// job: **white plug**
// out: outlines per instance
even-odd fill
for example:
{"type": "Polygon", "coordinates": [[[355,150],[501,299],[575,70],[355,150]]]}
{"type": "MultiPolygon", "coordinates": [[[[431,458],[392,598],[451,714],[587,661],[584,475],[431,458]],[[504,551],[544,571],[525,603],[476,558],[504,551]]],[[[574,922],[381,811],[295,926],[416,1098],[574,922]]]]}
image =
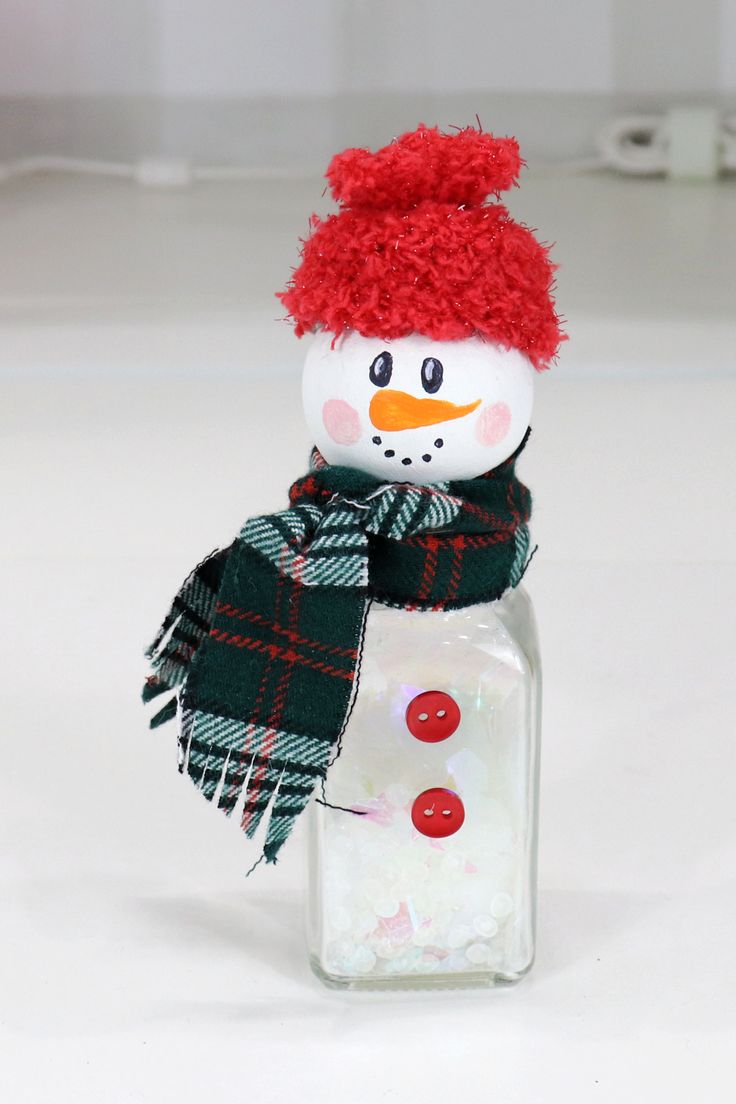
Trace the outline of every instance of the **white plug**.
{"type": "Polygon", "coordinates": [[[609,167],[628,175],[669,176],[674,179],[712,180],[721,172],[736,171],[736,138],[733,119],[722,119],[714,107],[685,106],[671,109],[666,115],[630,115],[613,118],[604,125],[595,137],[601,157],[600,167],[609,167]]]}
{"type": "Polygon", "coordinates": [[[716,108],[706,107],[675,107],[668,112],[665,126],[668,174],[672,179],[712,180],[718,175],[720,164],[720,130],[719,115],[716,108]]]}

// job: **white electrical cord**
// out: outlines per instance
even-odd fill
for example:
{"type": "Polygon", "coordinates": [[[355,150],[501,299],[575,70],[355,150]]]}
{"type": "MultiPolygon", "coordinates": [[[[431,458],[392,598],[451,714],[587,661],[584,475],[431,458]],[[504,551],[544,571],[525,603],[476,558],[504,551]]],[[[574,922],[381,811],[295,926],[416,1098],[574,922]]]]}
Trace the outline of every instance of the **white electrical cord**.
{"type": "MultiPolygon", "coordinates": [[[[736,172],[736,114],[720,118],[715,109],[706,107],[674,108],[666,114],[622,115],[607,122],[595,136],[599,157],[548,165],[549,169],[574,173],[610,169],[628,175],[702,179],[712,179],[720,173],[736,172]]],[[[0,163],[0,182],[39,173],[65,173],[130,179],[145,187],[182,188],[198,181],[216,182],[281,179],[303,179],[318,175],[317,170],[299,169],[253,168],[242,166],[197,166],[178,158],[150,158],[131,163],[57,156],[38,156],[0,163]]]]}
{"type": "Polygon", "coordinates": [[[301,179],[313,176],[316,172],[298,169],[276,168],[258,168],[242,166],[194,166],[186,160],[174,158],[150,158],[131,163],[58,156],[37,156],[0,163],[0,181],[42,173],[59,173],[122,178],[133,180],[142,186],[168,188],[185,187],[196,181],[222,181],[292,179],[301,179]]]}
{"type": "Polygon", "coordinates": [[[682,108],[673,110],[664,115],[626,115],[614,118],[604,125],[595,137],[600,156],[599,167],[612,169],[628,175],[710,178],[724,172],[736,172],[736,115],[720,118],[715,110],[710,108],[682,108]]]}

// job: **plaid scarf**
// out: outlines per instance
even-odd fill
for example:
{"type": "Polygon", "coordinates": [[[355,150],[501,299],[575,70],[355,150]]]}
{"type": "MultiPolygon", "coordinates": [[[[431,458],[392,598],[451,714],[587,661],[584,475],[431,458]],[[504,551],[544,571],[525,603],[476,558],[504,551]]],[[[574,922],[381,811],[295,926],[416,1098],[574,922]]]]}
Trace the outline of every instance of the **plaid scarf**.
{"type": "Polygon", "coordinates": [[[290,488],[290,509],[247,521],[233,545],[210,555],[186,578],[148,653],[153,671],[142,691],[145,702],[170,689],[177,692],[150,722],[153,728],[179,714],[180,766],[208,799],[229,815],[238,807],[245,834],[252,837],[270,805],[263,855],[272,863],[327,769],[347,723],[355,691],[366,614],[372,600],[412,610],[443,610],[496,599],[519,582],[529,561],[530,492],[514,475],[515,460],[527,441],[501,466],[476,479],[421,486],[383,483],[358,470],[328,466],[315,448],[309,473],[290,488]]]}

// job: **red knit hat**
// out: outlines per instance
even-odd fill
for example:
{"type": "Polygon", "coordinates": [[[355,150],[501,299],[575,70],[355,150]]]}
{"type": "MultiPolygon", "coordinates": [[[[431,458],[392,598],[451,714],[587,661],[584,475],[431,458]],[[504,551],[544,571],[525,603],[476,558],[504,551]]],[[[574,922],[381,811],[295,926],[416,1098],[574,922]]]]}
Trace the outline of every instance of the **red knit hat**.
{"type": "Polygon", "coordinates": [[[524,352],[538,370],[548,367],[564,337],[552,298],[554,268],[546,249],[524,225],[514,222],[503,205],[484,201],[515,184],[522,164],[517,142],[468,128],[448,135],[422,125],[377,152],[351,148],[335,156],[326,171],[331,190],[341,209],[323,220],[313,215],[310,236],[303,244],[302,259],[285,291],[278,294],[294,321],[297,337],[321,327],[337,335],[352,329],[365,336],[393,339],[417,332],[434,340],[454,340],[479,335],[524,352]]]}

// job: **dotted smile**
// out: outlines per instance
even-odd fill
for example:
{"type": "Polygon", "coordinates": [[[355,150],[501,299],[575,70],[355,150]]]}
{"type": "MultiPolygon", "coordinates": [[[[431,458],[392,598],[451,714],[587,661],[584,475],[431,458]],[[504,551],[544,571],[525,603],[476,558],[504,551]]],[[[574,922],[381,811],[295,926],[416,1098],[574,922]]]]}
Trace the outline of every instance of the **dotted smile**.
{"type": "MultiPolygon", "coordinates": [[[[387,448],[384,452],[384,456],[389,459],[395,457],[395,450],[387,448]]],[[[382,438],[379,436],[374,436],[371,441],[379,447],[382,443],[382,438]]],[[[444,443],[443,438],[437,438],[434,443],[436,448],[442,448],[444,443]]],[[[404,457],[401,462],[406,466],[411,465],[413,461],[411,457],[404,457]]],[[[430,453],[426,453],[422,455],[422,460],[427,463],[431,461],[432,457],[430,453]]]]}

